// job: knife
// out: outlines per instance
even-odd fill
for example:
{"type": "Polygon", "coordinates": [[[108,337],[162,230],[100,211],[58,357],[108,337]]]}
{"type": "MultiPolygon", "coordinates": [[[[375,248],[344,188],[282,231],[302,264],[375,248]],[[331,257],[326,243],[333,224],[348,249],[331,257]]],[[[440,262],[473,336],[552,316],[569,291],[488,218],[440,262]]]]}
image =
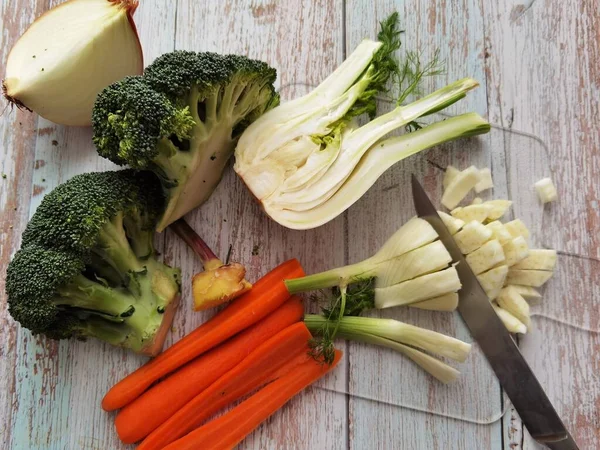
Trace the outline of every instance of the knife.
{"type": "Polygon", "coordinates": [[[453,259],[462,285],[459,295],[458,310],[474,338],[479,345],[496,375],[503,389],[519,414],[524,425],[535,440],[553,450],[578,450],[578,446],[570,435],[514,341],[494,310],[488,298],[432,203],[414,174],[412,174],[412,194],[417,215],[431,224],[453,259]]]}

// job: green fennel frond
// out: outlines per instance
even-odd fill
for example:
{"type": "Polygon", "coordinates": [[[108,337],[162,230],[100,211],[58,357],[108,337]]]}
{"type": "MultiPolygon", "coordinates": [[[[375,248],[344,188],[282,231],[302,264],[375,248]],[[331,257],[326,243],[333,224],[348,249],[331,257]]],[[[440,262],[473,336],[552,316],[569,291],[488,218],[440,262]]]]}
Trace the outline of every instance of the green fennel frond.
{"type": "Polygon", "coordinates": [[[361,77],[369,80],[368,88],[364,91],[360,97],[348,111],[344,118],[346,122],[353,118],[366,113],[370,119],[374,119],[377,113],[376,98],[379,94],[385,94],[389,92],[389,80],[395,80],[400,72],[400,65],[395,52],[401,47],[400,35],[402,32],[399,28],[399,16],[396,11],[386,19],[380,22],[380,30],[377,37],[382,44],[378,51],[374,54],[371,63],[361,77]]]}
{"type": "Polygon", "coordinates": [[[346,296],[343,312],[341,307],[342,301],[342,294],[341,289],[337,287],[332,289],[332,295],[328,306],[322,309],[323,315],[332,320],[337,320],[343,316],[358,316],[365,310],[374,308],[374,294],[375,278],[369,278],[349,285],[345,292],[346,296]]]}
{"type": "Polygon", "coordinates": [[[399,88],[400,93],[397,100],[397,105],[401,105],[410,95],[419,96],[423,95],[423,89],[422,85],[425,78],[435,76],[441,75],[445,73],[444,62],[440,60],[440,54],[439,49],[436,49],[431,60],[424,64],[421,62],[421,53],[413,51],[407,52],[404,62],[398,74],[397,84],[399,88]]]}
{"type": "Polygon", "coordinates": [[[399,16],[396,11],[386,19],[380,22],[380,30],[377,37],[378,41],[382,42],[382,46],[374,56],[373,61],[373,65],[378,69],[377,74],[374,78],[374,87],[381,92],[387,92],[386,84],[390,76],[394,76],[399,73],[400,69],[398,60],[395,55],[396,51],[400,48],[401,44],[400,36],[403,31],[398,29],[399,21],[399,16]]]}
{"type": "MultiPolygon", "coordinates": [[[[397,83],[400,93],[396,102],[397,106],[403,104],[410,95],[418,97],[423,95],[423,82],[425,78],[435,76],[441,75],[445,73],[445,62],[440,60],[439,53],[439,49],[436,49],[431,60],[424,64],[421,61],[421,53],[413,51],[407,52],[404,62],[397,76],[397,83]]],[[[416,121],[411,121],[405,127],[406,132],[412,132],[423,128],[423,124],[416,121]]]]}
{"type": "MultiPolygon", "coordinates": [[[[375,278],[371,278],[360,281],[349,286],[342,286],[333,288],[331,294],[328,298],[328,305],[322,308],[322,315],[327,319],[319,331],[317,336],[311,339],[309,343],[312,357],[327,364],[331,364],[335,356],[334,342],[342,317],[347,316],[357,316],[367,309],[372,309],[374,306],[374,288],[375,278]]],[[[311,296],[312,300],[318,298],[318,296],[311,296]]]]}

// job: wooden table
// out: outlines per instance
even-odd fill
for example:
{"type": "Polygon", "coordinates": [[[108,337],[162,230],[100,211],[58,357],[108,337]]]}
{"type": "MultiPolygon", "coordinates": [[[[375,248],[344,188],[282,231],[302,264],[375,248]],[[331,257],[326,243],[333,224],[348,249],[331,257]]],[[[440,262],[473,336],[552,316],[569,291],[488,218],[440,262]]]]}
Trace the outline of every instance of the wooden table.
{"type": "MultiPolygon", "coordinates": [[[[551,244],[562,252],[556,277],[550,283],[533,332],[520,340],[524,353],[583,450],[600,448],[600,212],[600,132],[600,9],[597,0],[451,1],[442,0],[312,1],[297,0],[200,2],[191,0],[144,0],[135,15],[148,64],[159,54],[177,49],[235,52],[263,59],[278,69],[283,96],[289,98],[326,77],[364,37],[375,37],[378,22],[396,8],[402,16],[405,48],[422,50],[427,57],[437,46],[447,63],[447,74],[427,83],[428,90],[467,75],[480,80],[481,86],[452,111],[477,111],[496,124],[536,134],[547,146],[548,155],[532,150],[537,141],[501,132],[501,138],[483,137],[480,150],[472,154],[459,145],[413,157],[386,173],[366,196],[341,217],[318,229],[303,233],[286,231],[267,219],[230,169],[210,201],[186,217],[222,256],[232,243],[233,257],[247,265],[252,280],[286,258],[298,256],[309,273],[367,257],[394,230],[413,214],[408,187],[409,173],[419,173],[432,195],[439,195],[441,175],[426,159],[443,163],[492,165],[496,180],[495,197],[512,196],[519,213],[535,223],[529,223],[541,244],[551,244]],[[549,171],[559,189],[560,201],[543,210],[529,191],[513,189],[533,172],[549,171]],[[513,147],[517,139],[524,139],[522,151],[513,147]],[[568,326],[548,315],[577,326],[568,326]]],[[[140,365],[144,358],[95,342],[48,342],[15,325],[5,308],[4,269],[19,245],[21,232],[44,194],[76,173],[113,167],[93,151],[90,129],[64,128],[22,111],[6,109],[0,119],[0,170],[7,177],[0,180],[0,435],[1,449],[123,449],[113,429],[113,416],[98,407],[107,387],[140,365]]],[[[461,368],[467,381],[452,387],[440,386],[397,355],[356,344],[342,345],[346,358],[326,382],[299,395],[244,442],[241,448],[316,449],[519,449],[536,447],[513,410],[503,402],[499,387],[477,350],[461,368]],[[384,399],[482,421],[481,425],[377,401],[384,399]]],[[[183,336],[209,316],[190,312],[190,275],[200,270],[200,263],[169,230],[157,239],[167,261],[184,269],[184,301],[167,345],[183,336]]],[[[11,47],[29,23],[57,1],[1,0],[0,71],[11,47]]],[[[386,315],[469,338],[456,315],[400,311],[386,315]]]]}

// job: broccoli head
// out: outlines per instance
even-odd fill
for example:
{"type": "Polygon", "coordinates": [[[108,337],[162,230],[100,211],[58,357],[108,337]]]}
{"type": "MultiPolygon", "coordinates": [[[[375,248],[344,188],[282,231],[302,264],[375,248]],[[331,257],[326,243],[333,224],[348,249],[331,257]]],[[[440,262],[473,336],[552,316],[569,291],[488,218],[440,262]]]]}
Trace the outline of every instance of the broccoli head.
{"type": "Polygon", "coordinates": [[[75,176],[45,196],[24,232],[22,246],[8,266],[6,282],[9,310],[14,319],[36,334],[43,334],[52,339],[95,337],[115,345],[152,355],[161,350],[179,293],[179,272],[157,260],[153,244],[154,229],[164,203],[160,185],[153,173],[130,170],[114,172],[91,173],[75,176]]]}
{"type": "Polygon", "coordinates": [[[277,72],[263,62],[236,55],[223,55],[207,52],[175,51],[161,56],[146,68],[143,76],[129,77],[109,86],[98,95],[93,113],[94,142],[100,154],[117,164],[153,171],[160,178],[167,201],[164,212],[156,226],[159,231],[205,201],[219,182],[227,162],[233,152],[237,139],[246,127],[266,111],[279,103],[279,97],[273,85],[277,72]]]}

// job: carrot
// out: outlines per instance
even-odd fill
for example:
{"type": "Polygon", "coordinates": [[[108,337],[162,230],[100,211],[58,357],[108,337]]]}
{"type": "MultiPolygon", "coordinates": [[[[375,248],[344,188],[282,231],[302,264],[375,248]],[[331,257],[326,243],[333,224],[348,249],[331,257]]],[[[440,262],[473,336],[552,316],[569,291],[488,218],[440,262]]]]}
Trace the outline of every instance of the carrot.
{"type": "Polygon", "coordinates": [[[211,421],[181,438],[164,447],[164,450],[191,450],[204,449],[219,450],[230,449],[236,445],[299,392],[331,370],[340,360],[342,352],[337,349],[334,360],[330,366],[324,365],[314,359],[310,358],[300,365],[266,386],[225,414],[211,421]]]}
{"type": "Polygon", "coordinates": [[[134,443],[144,438],[191,400],[255,350],[260,344],[296,322],[302,321],[303,313],[302,299],[293,295],[289,300],[268,316],[232,338],[182,367],[151,388],[121,410],[115,420],[116,431],[123,443],[134,443]]]}
{"type": "Polygon", "coordinates": [[[102,408],[108,412],[123,407],[138,397],[155,381],[260,320],[280,306],[290,295],[282,280],[305,276],[300,264],[295,258],[283,263],[268,273],[255,283],[253,289],[235,300],[230,305],[172,346],[113,386],[102,400],[102,408]]]}
{"type": "Polygon", "coordinates": [[[198,427],[214,414],[232,402],[267,384],[279,375],[280,370],[291,371],[298,362],[296,357],[308,358],[308,345],[311,335],[305,324],[301,322],[292,325],[281,331],[262,344],[238,365],[224,375],[209,387],[197,396],[155,430],[138,446],[138,450],[159,450],[198,427]]]}

